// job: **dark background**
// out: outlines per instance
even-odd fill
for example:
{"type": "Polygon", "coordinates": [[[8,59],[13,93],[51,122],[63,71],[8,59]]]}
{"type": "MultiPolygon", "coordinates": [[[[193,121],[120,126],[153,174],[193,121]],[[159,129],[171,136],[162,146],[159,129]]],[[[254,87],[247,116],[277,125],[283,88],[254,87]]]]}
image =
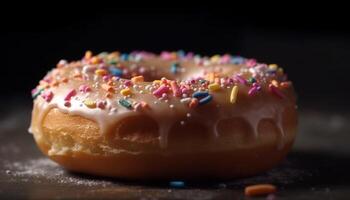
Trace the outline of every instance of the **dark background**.
{"type": "Polygon", "coordinates": [[[70,5],[53,5],[49,8],[18,8],[1,14],[1,29],[0,38],[2,63],[1,68],[1,86],[2,95],[9,95],[16,98],[24,98],[30,100],[30,91],[46,73],[50,69],[62,58],[70,60],[80,59],[86,50],[91,50],[96,53],[103,51],[111,51],[116,50],[127,52],[134,50],[145,50],[157,52],[164,50],[178,50],[193,51],[200,54],[207,55],[227,53],[236,54],[251,58],[257,58],[260,62],[276,63],[283,67],[293,82],[299,95],[299,104],[310,106],[315,104],[342,107],[348,107],[349,93],[348,74],[350,70],[349,60],[350,56],[350,34],[347,13],[340,8],[326,8],[322,10],[315,7],[291,7],[290,11],[285,10],[291,5],[285,5],[283,9],[253,9],[248,6],[229,6],[215,7],[199,5],[195,6],[163,8],[150,7],[146,8],[97,4],[87,8],[80,6],[75,7],[70,5]]]}

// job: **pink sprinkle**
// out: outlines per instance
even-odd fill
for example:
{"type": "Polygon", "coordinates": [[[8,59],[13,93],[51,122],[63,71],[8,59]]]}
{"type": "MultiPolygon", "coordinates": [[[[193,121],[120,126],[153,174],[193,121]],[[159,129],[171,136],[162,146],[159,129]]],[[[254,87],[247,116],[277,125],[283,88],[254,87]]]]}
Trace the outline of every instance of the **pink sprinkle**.
{"type": "Polygon", "coordinates": [[[132,84],[131,80],[126,80],[124,83],[125,86],[128,87],[132,86],[132,84]]]}
{"type": "Polygon", "coordinates": [[[65,101],[64,106],[68,107],[72,106],[71,105],[70,101],[65,101]]]}
{"type": "Polygon", "coordinates": [[[278,97],[282,99],[286,96],[278,89],[278,88],[271,84],[269,84],[269,88],[272,93],[273,93],[278,97]]]}
{"type": "Polygon", "coordinates": [[[254,67],[257,63],[258,62],[254,59],[247,59],[246,62],[246,66],[249,67],[254,67]]]}
{"type": "Polygon", "coordinates": [[[221,57],[220,63],[222,64],[226,64],[230,62],[231,60],[231,56],[227,54],[225,54],[225,55],[221,57]]]}
{"type": "Polygon", "coordinates": [[[45,101],[50,102],[52,99],[54,95],[51,91],[47,91],[43,93],[42,96],[45,101]]]}
{"type": "Polygon", "coordinates": [[[64,99],[66,101],[70,101],[71,97],[75,96],[76,94],[76,90],[75,89],[71,89],[67,94],[64,99]]]}
{"type": "Polygon", "coordinates": [[[106,76],[102,76],[104,77],[102,78],[104,82],[107,82],[110,78],[110,76],[108,75],[104,75],[106,76]]]}
{"type": "Polygon", "coordinates": [[[163,85],[161,86],[156,90],[153,92],[153,95],[157,96],[158,98],[162,96],[163,94],[168,92],[169,90],[169,88],[167,86],[163,85]]]}
{"type": "Polygon", "coordinates": [[[174,96],[176,97],[180,97],[182,95],[181,91],[176,82],[177,81],[171,81],[170,83],[173,93],[174,96]]]}
{"type": "Polygon", "coordinates": [[[248,95],[251,96],[257,93],[258,90],[257,87],[253,87],[248,91],[248,95]]]}
{"type": "Polygon", "coordinates": [[[242,76],[238,75],[235,75],[234,80],[235,80],[240,83],[243,84],[247,85],[245,84],[247,84],[247,80],[245,80],[242,76]]]}

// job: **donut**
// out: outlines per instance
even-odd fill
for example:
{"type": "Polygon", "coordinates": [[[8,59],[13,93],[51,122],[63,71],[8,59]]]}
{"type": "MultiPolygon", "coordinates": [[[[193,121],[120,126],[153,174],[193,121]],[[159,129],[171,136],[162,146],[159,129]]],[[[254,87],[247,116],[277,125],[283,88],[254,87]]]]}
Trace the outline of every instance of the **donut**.
{"type": "Polygon", "coordinates": [[[127,53],[116,52],[95,54],[88,50],[81,60],[70,62],[62,60],[42,79],[32,93],[34,103],[29,131],[33,136],[40,150],[51,159],[70,171],[99,176],[114,177],[127,180],[194,180],[203,179],[226,180],[256,175],[272,168],[282,161],[290,150],[296,136],[297,118],[296,96],[292,84],[288,79],[282,68],[274,64],[259,63],[255,60],[227,54],[221,55],[205,56],[183,51],[173,52],[165,51],[158,54],[142,51],[127,53]]]}

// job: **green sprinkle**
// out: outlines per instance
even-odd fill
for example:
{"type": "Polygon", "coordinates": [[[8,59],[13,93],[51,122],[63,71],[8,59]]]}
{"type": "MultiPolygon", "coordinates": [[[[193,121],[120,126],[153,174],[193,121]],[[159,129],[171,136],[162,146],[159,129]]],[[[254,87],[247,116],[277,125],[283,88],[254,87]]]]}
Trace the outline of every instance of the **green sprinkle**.
{"type": "Polygon", "coordinates": [[[117,60],[113,59],[112,59],[108,61],[108,64],[112,65],[116,65],[117,64],[117,60]]]}
{"type": "Polygon", "coordinates": [[[44,90],[44,88],[43,88],[36,90],[36,92],[32,94],[32,98],[34,98],[34,99],[41,94],[44,90]]]}
{"type": "Polygon", "coordinates": [[[252,77],[251,77],[246,81],[249,81],[247,82],[251,84],[257,82],[255,81],[257,80],[252,77]]]}
{"type": "Polygon", "coordinates": [[[119,104],[128,109],[132,109],[132,104],[128,101],[124,99],[120,99],[119,102],[119,104]]]}

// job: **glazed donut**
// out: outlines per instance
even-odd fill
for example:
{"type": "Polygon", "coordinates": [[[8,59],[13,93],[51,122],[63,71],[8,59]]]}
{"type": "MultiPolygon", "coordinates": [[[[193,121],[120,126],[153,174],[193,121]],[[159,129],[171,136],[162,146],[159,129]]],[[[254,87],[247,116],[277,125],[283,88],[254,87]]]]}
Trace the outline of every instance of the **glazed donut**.
{"type": "Polygon", "coordinates": [[[81,60],[73,62],[62,60],[43,78],[32,92],[34,103],[30,131],[33,135],[38,146],[43,153],[67,169],[76,172],[132,180],[179,179],[183,180],[196,179],[230,179],[249,176],[266,171],[280,162],[291,148],[296,135],[297,117],[295,92],[283,69],[274,64],[270,65],[259,63],[255,60],[226,54],[207,57],[181,51],[156,54],[141,51],[124,54],[118,52],[93,54],[88,50],[81,60]]]}

